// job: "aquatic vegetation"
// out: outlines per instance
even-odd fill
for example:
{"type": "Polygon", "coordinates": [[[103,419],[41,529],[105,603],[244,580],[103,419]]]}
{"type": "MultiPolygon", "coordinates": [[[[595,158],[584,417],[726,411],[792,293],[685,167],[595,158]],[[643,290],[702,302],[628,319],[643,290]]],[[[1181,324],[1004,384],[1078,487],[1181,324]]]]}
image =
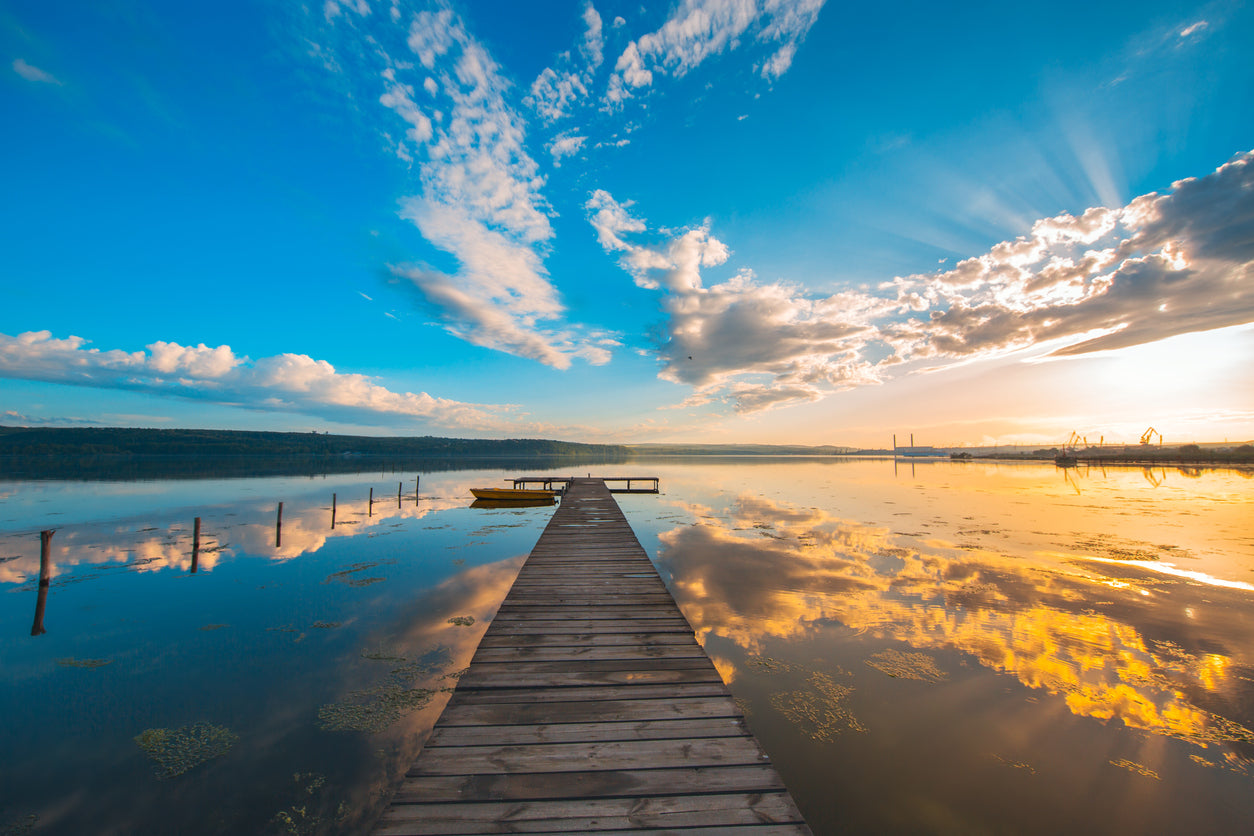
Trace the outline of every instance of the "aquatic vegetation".
{"type": "Polygon", "coordinates": [[[1155,771],[1135,762],[1125,759],[1109,760],[1110,764],[1144,776],[1152,778],[1156,780],[1161,780],[1159,775],[1155,771]]]}
{"type": "Polygon", "coordinates": [[[323,580],[324,584],[335,582],[342,583],[353,586],[362,586],[383,580],[385,578],[353,578],[352,576],[381,565],[396,563],[392,561],[370,561],[351,564],[348,568],[332,573],[323,580]]]}
{"type": "Polygon", "coordinates": [[[4,827],[0,832],[0,836],[24,836],[24,834],[30,833],[38,823],[39,819],[39,815],[31,813],[24,817],[14,820],[4,827]]]}
{"type": "Polygon", "coordinates": [[[1037,774],[1036,770],[1032,765],[1025,762],[1012,760],[1004,758],[997,754],[993,754],[994,758],[1005,765],[1015,769],[1023,770],[1033,775],[1037,774]]]}
{"type": "Polygon", "coordinates": [[[293,779],[296,785],[296,799],[290,807],[277,813],[272,820],[281,833],[291,836],[314,836],[319,833],[338,832],[348,817],[349,811],[347,802],[341,801],[332,815],[328,809],[330,802],[325,791],[326,777],[318,773],[295,773],[293,779]]]}
{"type": "MultiPolygon", "coordinates": [[[[318,710],[319,727],[328,731],[360,731],[368,733],[379,733],[393,724],[405,713],[425,707],[434,695],[445,689],[415,688],[414,684],[419,678],[437,673],[449,664],[451,658],[447,648],[437,647],[414,660],[393,668],[386,681],[376,687],[349,692],[343,702],[322,705],[318,710]]],[[[387,656],[363,651],[363,657],[377,660],[404,661],[404,657],[387,656]]]]}
{"type": "Polygon", "coordinates": [[[745,659],[746,664],[765,673],[784,673],[791,672],[798,669],[798,667],[790,663],[770,657],[753,654],[748,654],[745,659]]]}
{"type": "Polygon", "coordinates": [[[342,622],[330,622],[316,621],[310,626],[315,629],[334,629],[342,626],[342,622]]]}
{"type": "Polygon", "coordinates": [[[891,648],[874,654],[866,661],[867,665],[895,678],[905,678],[933,682],[939,682],[948,677],[948,673],[939,669],[933,658],[923,653],[904,653],[891,648]]]}
{"type": "Polygon", "coordinates": [[[207,761],[225,754],[238,742],[239,737],[228,728],[202,722],[175,729],[158,728],[145,730],[134,738],[136,743],[160,768],[157,772],[158,776],[164,778],[176,777],[207,761]]]}
{"type": "Polygon", "coordinates": [[[832,742],[845,731],[866,732],[866,728],[848,708],[845,704],[854,689],[837,683],[826,674],[814,673],[808,680],[812,690],[775,693],[770,696],[771,705],[815,741],[832,742]]]}
{"type": "Polygon", "coordinates": [[[198,629],[202,631],[213,631],[225,628],[231,626],[228,624],[222,623],[206,624],[198,629]]]}
{"type": "Polygon", "coordinates": [[[57,664],[63,667],[67,667],[91,669],[102,667],[113,663],[113,658],[101,659],[77,659],[72,657],[57,659],[57,664]]]}
{"type": "Polygon", "coordinates": [[[472,626],[475,622],[475,618],[472,616],[456,616],[448,619],[448,623],[458,626],[472,626]]]}

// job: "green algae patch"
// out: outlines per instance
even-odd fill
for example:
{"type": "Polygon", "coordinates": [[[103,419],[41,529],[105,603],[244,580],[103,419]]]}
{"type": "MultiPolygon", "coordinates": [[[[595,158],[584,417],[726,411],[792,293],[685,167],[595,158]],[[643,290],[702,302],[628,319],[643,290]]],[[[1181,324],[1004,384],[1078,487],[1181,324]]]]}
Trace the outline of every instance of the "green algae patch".
{"type": "Polygon", "coordinates": [[[203,722],[175,729],[147,729],[134,738],[136,744],[158,765],[157,775],[162,778],[176,777],[212,759],[226,754],[240,738],[228,728],[203,722]]]}
{"type": "Polygon", "coordinates": [[[363,562],[355,563],[344,569],[330,574],[321,582],[325,584],[336,582],[355,587],[367,586],[385,580],[385,577],[354,577],[358,574],[381,565],[393,565],[395,560],[363,562]]]}
{"type": "Polygon", "coordinates": [[[834,742],[837,737],[847,731],[863,733],[868,730],[845,705],[854,689],[837,683],[824,673],[815,673],[808,679],[810,689],[772,694],[770,700],[772,707],[811,738],[821,742],[834,742]]]}
{"type": "Polygon", "coordinates": [[[332,832],[341,832],[350,812],[348,802],[341,801],[334,811],[329,808],[333,800],[325,788],[327,777],[318,773],[296,773],[293,778],[296,788],[294,801],[288,808],[277,813],[271,821],[284,836],[312,836],[332,832]]]}
{"type": "Polygon", "coordinates": [[[112,658],[100,659],[89,658],[85,659],[78,659],[71,657],[57,659],[57,664],[62,667],[80,668],[87,669],[94,669],[112,664],[114,660],[112,658]]]}
{"type": "Polygon", "coordinates": [[[456,616],[448,619],[448,623],[457,626],[472,626],[475,622],[475,618],[472,616],[456,616]]]}
{"type": "Polygon", "coordinates": [[[316,621],[310,626],[315,629],[335,629],[342,626],[342,622],[332,622],[316,621]]]}
{"type": "Polygon", "coordinates": [[[39,821],[39,816],[33,813],[12,821],[0,830],[0,836],[23,836],[33,830],[39,821]]]}
{"type": "Polygon", "coordinates": [[[934,659],[923,653],[904,653],[891,648],[874,654],[866,661],[867,665],[895,678],[912,679],[935,683],[947,679],[948,673],[939,669],[934,659]]]}
{"type": "Polygon", "coordinates": [[[746,655],[746,664],[764,673],[773,674],[780,674],[792,672],[800,669],[796,665],[771,657],[754,654],[746,655]]]}
{"type": "Polygon", "coordinates": [[[414,686],[418,680],[438,673],[450,664],[451,658],[447,648],[439,647],[423,654],[413,661],[407,661],[402,657],[362,652],[363,657],[380,661],[399,661],[404,663],[391,669],[386,680],[381,684],[372,688],[349,692],[343,701],[320,706],[318,713],[318,726],[327,731],[357,731],[375,734],[386,729],[407,713],[425,707],[439,690],[414,686]]]}

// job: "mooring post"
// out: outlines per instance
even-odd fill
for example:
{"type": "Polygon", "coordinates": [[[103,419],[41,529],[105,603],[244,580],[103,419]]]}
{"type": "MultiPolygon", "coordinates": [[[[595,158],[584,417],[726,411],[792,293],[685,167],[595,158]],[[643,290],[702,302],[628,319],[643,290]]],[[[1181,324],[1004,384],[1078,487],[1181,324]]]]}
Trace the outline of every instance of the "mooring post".
{"type": "Polygon", "coordinates": [[[279,502],[278,504],[276,524],[276,535],[275,548],[281,548],[281,528],[282,524],[283,502],[279,502]]]}
{"type": "Polygon", "coordinates": [[[334,529],[336,521],[337,499],[336,493],[333,492],[331,522],[331,528],[334,529]]]}
{"type": "Polygon", "coordinates": [[[419,499],[420,485],[420,475],[416,475],[415,494],[415,503],[417,503],[419,499]]]}
{"type": "Polygon", "coordinates": [[[401,507],[402,499],[402,489],[403,483],[398,481],[398,493],[397,497],[398,509],[402,508],[401,507]]]}
{"type": "Polygon", "coordinates": [[[40,533],[41,542],[40,565],[40,578],[38,587],[36,608],[31,632],[32,636],[43,635],[46,631],[43,624],[47,596],[50,583],[51,570],[50,543],[54,530],[45,530],[40,533]]]}
{"type": "Polygon", "coordinates": [[[192,553],[190,573],[197,573],[198,569],[198,561],[200,545],[201,517],[194,517],[192,553]]]}
{"type": "Polygon", "coordinates": [[[373,488],[372,486],[369,493],[368,512],[368,516],[372,516],[373,496],[373,488]]]}

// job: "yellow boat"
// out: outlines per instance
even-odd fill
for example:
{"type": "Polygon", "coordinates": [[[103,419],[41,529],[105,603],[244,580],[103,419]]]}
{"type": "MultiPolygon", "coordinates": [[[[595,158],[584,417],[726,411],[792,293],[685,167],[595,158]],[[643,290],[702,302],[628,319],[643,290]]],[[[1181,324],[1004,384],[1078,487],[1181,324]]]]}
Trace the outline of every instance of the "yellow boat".
{"type": "Polygon", "coordinates": [[[557,491],[551,490],[529,489],[495,488],[471,488],[470,490],[473,496],[478,499],[501,501],[538,501],[551,500],[557,495],[557,491]]]}

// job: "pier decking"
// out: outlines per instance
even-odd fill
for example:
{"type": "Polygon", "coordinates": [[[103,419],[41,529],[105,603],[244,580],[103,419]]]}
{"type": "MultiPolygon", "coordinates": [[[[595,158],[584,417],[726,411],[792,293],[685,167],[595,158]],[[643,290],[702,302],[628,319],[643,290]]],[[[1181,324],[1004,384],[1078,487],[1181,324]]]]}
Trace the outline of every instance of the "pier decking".
{"type": "MultiPolygon", "coordinates": [[[[651,493],[655,494],[660,492],[660,478],[653,476],[617,476],[613,477],[600,477],[596,480],[604,483],[611,493],[651,493]],[[621,487],[610,487],[611,483],[619,484],[621,487]]],[[[531,485],[550,490],[556,489],[560,485],[563,490],[572,483],[575,477],[523,476],[510,479],[515,489],[526,488],[531,485]]]]}
{"type": "Polygon", "coordinates": [[[572,479],[564,499],[526,561],[427,742],[376,829],[375,834],[589,833],[663,833],[678,828],[685,834],[742,833],[755,836],[810,833],[777,772],[747,729],[742,715],[601,479],[572,479]]]}

